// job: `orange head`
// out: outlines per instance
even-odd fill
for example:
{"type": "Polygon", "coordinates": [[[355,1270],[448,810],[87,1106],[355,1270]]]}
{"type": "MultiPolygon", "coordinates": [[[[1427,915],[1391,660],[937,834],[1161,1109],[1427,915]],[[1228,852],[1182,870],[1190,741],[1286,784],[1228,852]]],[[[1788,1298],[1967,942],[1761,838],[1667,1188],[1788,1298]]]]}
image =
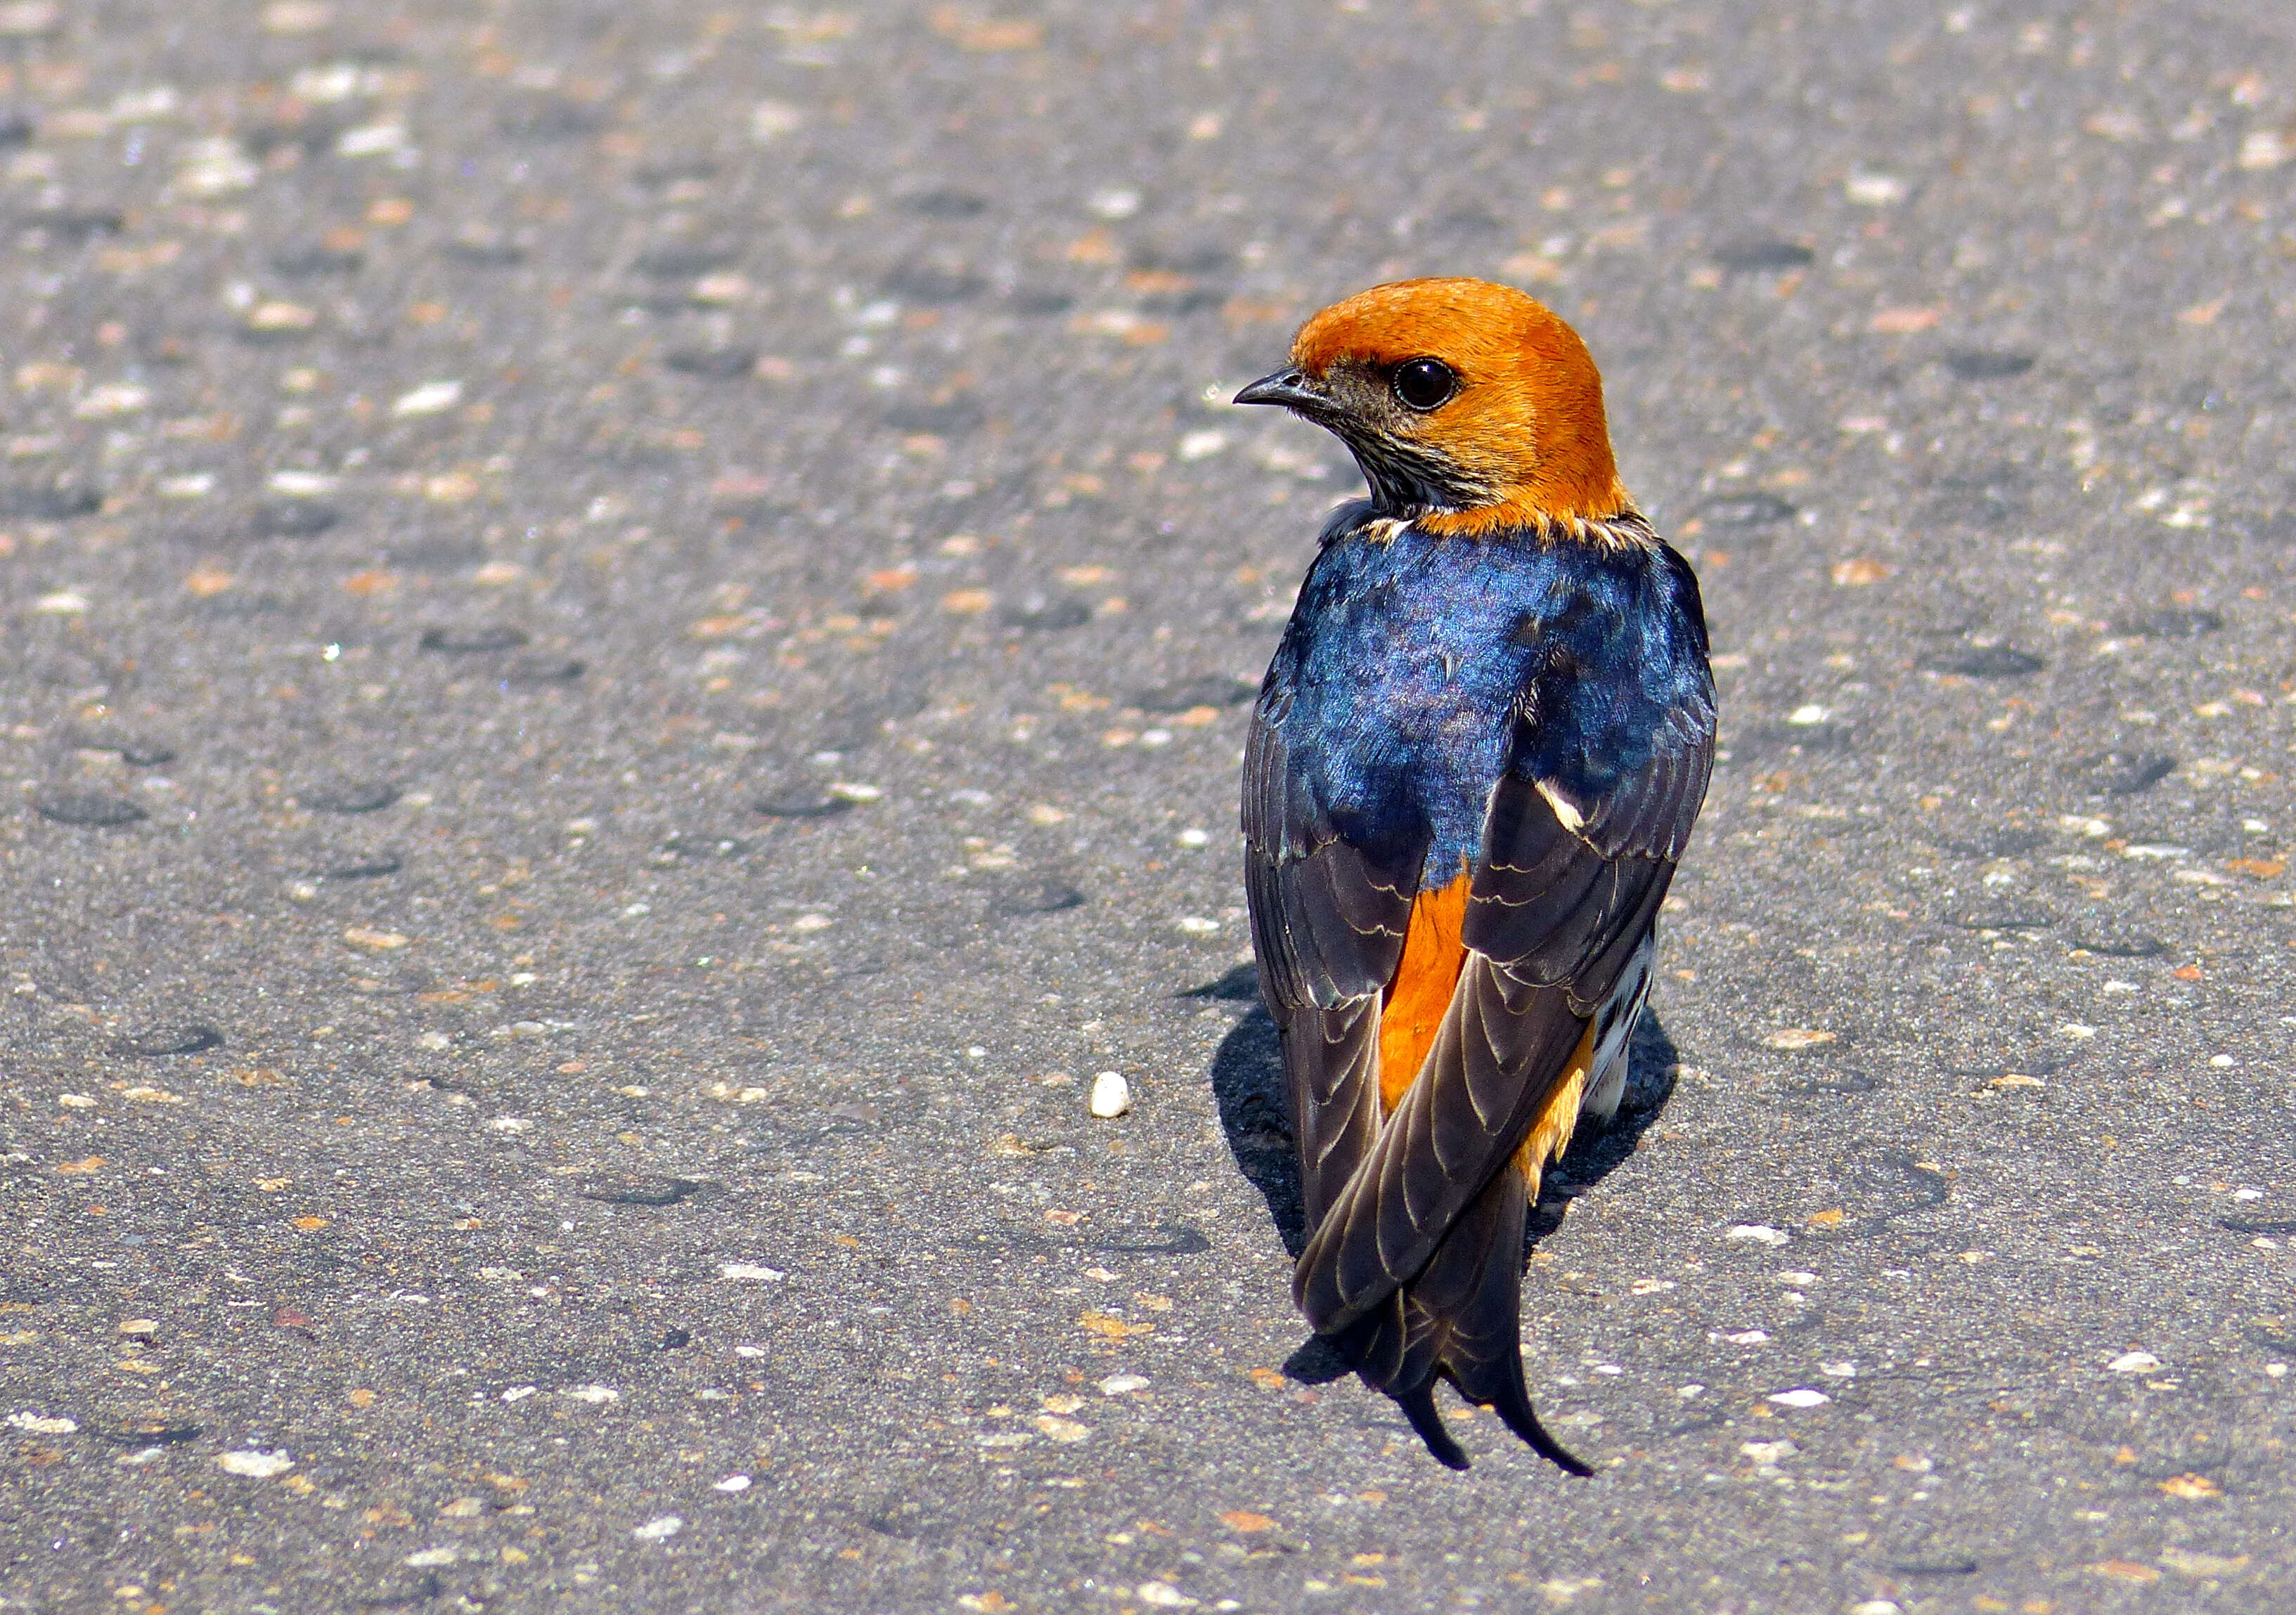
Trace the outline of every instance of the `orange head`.
{"type": "Polygon", "coordinates": [[[1336,434],[1356,457],[1382,512],[1411,516],[1423,529],[1465,534],[1613,517],[1630,508],[1614,468],[1597,369],[1578,333],[1544,305],[1513,289],[1467,277],[1397,281],[1368,290],[1314,314],[1296,335],[1290,366],[1244,388],[1235,402],[1281,404],[1336,434]]]}

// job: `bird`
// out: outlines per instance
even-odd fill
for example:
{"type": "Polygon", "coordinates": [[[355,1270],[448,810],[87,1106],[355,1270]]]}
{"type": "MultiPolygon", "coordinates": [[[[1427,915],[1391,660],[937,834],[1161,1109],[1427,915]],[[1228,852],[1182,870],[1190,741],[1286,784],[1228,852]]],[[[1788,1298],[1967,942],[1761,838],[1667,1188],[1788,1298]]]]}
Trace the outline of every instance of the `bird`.
{"type": "Polygon", "coordinates": [[[1596,365],[1572,327],[1526,292],[1472,278],[1429,278],[1380,284],[1316,313],[1299,329],[1286,366],[1243,387],[1235,403],[1277,406],[1337,436],[1359,465],[1368,493],[1332,510],[1256,701],[1242,772],[1246,896],[1264,1002],[1279,1032],[1307,1229],[1292,1287],[1306,1319],[1367,1385],[1392,1398],[1437,1461],[1470,1467],[1434,1399],[1441,1380],[1570,1474],[1593,1473],[1540,1424],[1524,1379],[1519,1318],[1528,1210],[1581,1121],[1606,1126],[1621,1105],[1632,1035],[1650,992],[1658,915],[1704,798],[1715,753],[1716,703],[1698,578],[1630,499],[1618,476],[1596,365]]]}

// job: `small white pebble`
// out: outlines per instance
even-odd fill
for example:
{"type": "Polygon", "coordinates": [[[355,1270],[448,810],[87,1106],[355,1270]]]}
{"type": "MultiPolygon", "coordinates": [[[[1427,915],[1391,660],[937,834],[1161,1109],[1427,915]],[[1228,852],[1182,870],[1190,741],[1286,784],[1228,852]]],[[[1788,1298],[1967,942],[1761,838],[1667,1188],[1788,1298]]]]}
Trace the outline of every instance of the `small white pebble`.
{"type": "Polygon", "coordinates": [[[1209,833],[1203,829],[1192,828],[1179,832],[1177,838],[1179,844],[1190,847],[1201,847],[1208,844],[1210,838],[1209,833]]]}
{"type": "Polygon", "coordinates": [[[1766,1225],[1742,1225],[1731,1226],[1726,1232],[1726,1239],[1754,1241],[1771,1247],[1782,1246],[1789,1242],[1790,1236],[1781,1230],[1766,1225]]]}
{"type": "Polygon", "coordinates": [[[2287,1372],[2286,1364],[2276,1363],[2265,1365],[2264,1372],[2267,1376],[2276,1379],[2284,1377],[2287,1372]]]}
{"type": "Polygon", "coordinates": [[[1208,918],[1189,916],[1179,918],[1176,923],[1177,928],[1184,933],[1193,935],[1209,935],[1219,931],[1221,925],[1218,920],[1208,918]]]}
{"type": "Polygon", "coordinates": [[[1824,1393],[1810,1388],[1796,1388],[1770,1395],[1767,1399],[1775,1404],[1796,1409],[1814,1408],[1829,1403],[1832,1399],[1824,1393]]]}
{"type": "Polygon", "coordinates": [[[758,102],[752,110],[750,122],[752,139],[761,143],[769,143],[799,128],[804,121],[803,114],[798,108],[784,102],[768,100],[758,102]]]}
{"type": "Polygon", "coordinates": [[[1893,175],[1881,173],[1859,172],[1852,174],[1845,182],[1844,188],[1846,199],[1855,205],[1871,207],[1889,207],[1904,200],[1908,192],[1906,183],[1893,175]]]}
{"type": "Polygon", "coordinates": [[[751,1484],[751,1478],[748,1474],[737,1473],[728,1476],[718,1482],[714,1483],[713,1489],[726,1493],[737,1493],[748,1489],[751,1484]]]}
{"type": "Polygon", "coordinates": [[[1830,709],[1819,705],[1808,704],[1797,707],[1785,718],[1788,724],[1797,726],[1812,726],[1823,723],[1831,716],[1830,709]]]}
{"type": "Polygon", "coordinates": [[[429,1568],[447,1566],[455,1563],[458,1558],[457,1550],[452,1547],[438,1547],[418,1551],[405,1556],[402,1562],[405,1565],[414,1568],[429,1568]]]}
{"type": "MultiPolygon", "coordinates": [[[[395,158],[413,152],[408,132],[402,123],[386,122],[362,126],[345,130],[336,138],[335,150],[338,156],[348,159],[380,156],[395,158]]],[[[434,412],[430,411],[409,411],[398,412],[434,412]]]]}
{"type": "Polygon", "coordinates": [[[665,1540],[677,1534],[683,1528],[684,1521],[681,1517],[675,1515],[664,1515],[633,1529],[632,1534],[641,1540],[657,1542],[665,1540]]]}
{"type": "Polygon", "coordinates": [[[2249,132],[2243,135],[2236,159],[2237,166],[2243,170],[2264,170],[2276,167],[2296,155],[2296,140],[2278,130],[2267,128],[2249,132]]]}
{"type": "Polygon", "coordinates": [[[77,1423],[70,1417],[44,1415],[27,1411],[20,1411],[8,1415],[5,1422],[11,1427],[31,1434],[68,1434],[75,1432],[78,1428],[77,1423]]]}
{"type": "Polygon", "coordinates": [[[114,383],[95,387],[76,403],[71,412],[78,419],[102,419],[136,412],[148,406],[151,396],[147,388],[131,384],[114,383]]]}
{"type": "Polygon", "coordinates": [[[582,1386],[561,1388],[558,1393],[561,1397],[595,1406],[619,1401],[621,1396],[618,1390],[601,1385],[593,1384],[582,1386]]]}
{"type": "Polygon", "coordinates": [[[1200,461],[1220,453],[1227,445],[1226,434],[1215,429],[1203,429],[1188,432],[1179,440],[1178,455],[1183,461],[1200,461]]]}
{"type": "Polygon", "coordinates": [[[537,1388],[530,1385],[520,1385],[505,1389],[501,1394],[501,1399],[506,1403],[514,1403],[537,1394],[537,1388]]]}
{"type": "Polygon", "coordinates": [[[1120,1396],[1149,1388],[1150,1381],[1141,1375],[1131,1374],[1120,1374],[1107,1377],[1100,1382],[1098,1387],[1104,1397],[1120,1396]]]}
{"type": "Polygon", "coordinates": [[[1170,730],[1160,728],[1152,728],[1140,732],[1139,744],[1144,747],[1160,747],[1169,744],[1173,738],[1170,730]]]}
{"type": "Polygon", "coordinates": [[[1096,1118],[1111,1119],[1129,1113],[1134,1105],[1128,1082],[1120,1073],[1104,1070],[1095,1076],[1088,1101],[1090,1113],[1096,1118]]]}
{"type": "Polygon", "coordinates": [[[295,1466],[292,1458],[283,1451],[242,1450],[219,1454],[215,1460],[217,1466],[233,1474],[254,1478],[269,1478],[284,1472],[295,1466]]]}
{"type": "Polygon", "coordinates": [[[1693,1383],[1678,1387],[1676,1395],[1684,1400],[1693,1399],[1703,1393],[1706,1388],[1702,1384],[1693,1383]]]}
{"type": "Polygon", "coordinates": [[[447,379],[427,382],[400,396],[391,405],[391,414],[396,417],[413,417],[439,413],[453,408],[460,403],[463,396],[463,386],[459,380],[447,379]]]}
{"type": "Polygon", "coordinates": [[[777,1282],[786,1277],[784,1271],[758,1263],[720,1263],[719,1271],[722,1277],[730,1280],[762,1282],[777,1282]]]}
{"type": "Polygon", "coordinates": [[[65,1107],[79,1109],[93,1108],[98,1105],[98,1101],[91,1097],[72,1093],[65,1093],[58,1095],[58,1104],[65,1107]]]}
{"type": "Polygon", "coordinates": [[[1086,200],[1086,208],[1098,217],[1113,222],[1131,216],[1140,209],[1143,198],[1136,189],[1120,186],[1111,186],[1095,191],[1086,200]]]}
{"type": "Polygon", "coordinates": [[[830,927],[833,923],[829,917],[816,913],[810,913],[800,917],[791,924],[791,930],[798,932],[814,932],[830,927]]]}
{"type": "Polygon", "coordinates": [[[2219,1054],[2210,1057],[2210,1065],[2218,1068],[2228,1068],[2234,1066],[2236,1063],[2233,1056],[2219,1054]]]}
{"type": "Polygon", "coordinates": [[[2161,1366],[2159,1358],[2151,1353],[2140,1350],[2133,1350],[2119,1356],[2108,1365],[2111,1371],[2123,1374],[2150,1372],[2157,1369],[2161,1366]]]}

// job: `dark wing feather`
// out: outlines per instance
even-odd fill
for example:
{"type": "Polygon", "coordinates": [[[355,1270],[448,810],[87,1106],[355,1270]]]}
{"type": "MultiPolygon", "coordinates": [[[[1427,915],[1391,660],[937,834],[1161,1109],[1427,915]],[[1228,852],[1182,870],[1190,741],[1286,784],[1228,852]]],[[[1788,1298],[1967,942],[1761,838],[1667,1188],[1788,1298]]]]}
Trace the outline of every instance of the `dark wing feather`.
{"type": "Polygon", "coordinates": [[[1357,1170],[1379,1130],[1378,1038],[1381,997],[1400,959],[1425,844],[1409,849],[1390,867],[1342,839],[1294,764],[1279,726],[1287,704],[1273,687],[1257,711],[1247,747],[1243,808],[1247,897],[1264,998],[1281,1038],[1308,1226],[1312,1228],[1357,1170]]]}
{"type": "Polygon", "coordinates": [[[1525,983],[1487,958],[1471,953],[1455,997],[1419,1076],[1315,1230],[1295,1268],[1294,1298],[1318,1332],[1343,1330],[1418,1275],[1456,1220],[1520,1144],[1547,1099],[1546,1083],[1530,1075],[1560,1071],[1584,1032],[1584,1017],[1572,1014],[1564,993],[1525,983]]]}
{"type": "MultiPolygon", "coordinates": [[[[1685,750],[1659,753],[1600,801],[1581,804],[1511,771],[1493,791],[1461,936],[1469,954],[1456,994],[1421,1073],[1313,1233],[1295,1270],[1295,1295],[1314,1326],[1325,1333],[1348,1329],[1419,1275],[1453,1226],[1524,1141],[1566,1071],[1572,1050],[1655,917],[1708,780],[1712,735],[1710,713],[1685,750]]],[[[1518,731],[1517,755],[1528,752],[1528,722],[1518,731]]]]}

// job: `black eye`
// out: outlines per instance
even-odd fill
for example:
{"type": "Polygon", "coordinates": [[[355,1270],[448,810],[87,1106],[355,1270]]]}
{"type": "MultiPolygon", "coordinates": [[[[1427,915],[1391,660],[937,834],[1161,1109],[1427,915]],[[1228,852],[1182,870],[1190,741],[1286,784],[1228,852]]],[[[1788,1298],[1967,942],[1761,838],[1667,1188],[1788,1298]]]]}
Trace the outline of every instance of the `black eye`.
{"type": "Polygon", "coordinates": [[[1431,411],[1447,401],[1457,389],[1456,377],[1447,365],[1434,358],[1419,358],[1406,362],[1396,370],[1392,385],[1396,396],[1404,404],[1416,411],[1431,411]]]}

